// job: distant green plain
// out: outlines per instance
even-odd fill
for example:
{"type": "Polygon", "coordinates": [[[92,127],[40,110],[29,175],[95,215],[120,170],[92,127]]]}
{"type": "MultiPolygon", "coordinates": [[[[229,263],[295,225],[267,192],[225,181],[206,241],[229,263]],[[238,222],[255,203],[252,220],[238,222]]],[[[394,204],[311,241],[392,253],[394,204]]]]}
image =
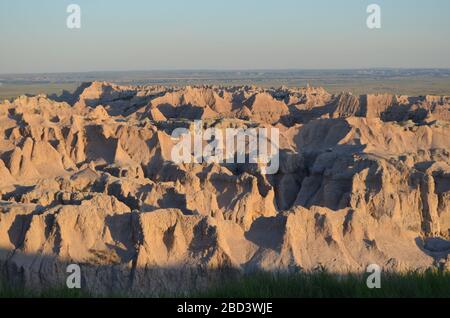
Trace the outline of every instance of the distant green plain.
{"type": "Polygon", "coordinates": [[[0,101],[7,99],[12,99],[24,94],[32,95],[45,94],[49,95],[54,94],[60,95],[63,90],[73,91],[79,84],[73,83],[66,83],[62,84],[50,83],[42,84],[38,84],[2,84],[0,87],[0,101]]]}
{"type": "MultiPolygon", "coordinates": [[[[149,80],[127,81],[120,79],[111,81],[119,84],[136,85],[158,85],[169,86],[208,85],[232,86],[241,85],[252,85],[266,88],[286,86],[289,87],[303,87],[308,84],[312,86],[321,86],[331,93],[336,94],[343,92],[351,92],[357,95],[379,93],[387,93],[399,95],[419,96],[424,95],[443,95],[450,96],[450,77],[438,77],[416,76],[396,78],[357,78],[334,76],[326,76],[322,78],[314,77],[310,79],[300,78],[256,78],[240,79],[188,78],[162,78],[149,80]]],[[[3,83],[0,87],[0,100],[11,99],[24,94],[34,95],[41,94],[61,94],[63,90],[73,91],[81,84],[77,82],[65,82],[63,83],[43,83],[23,84],[3,83]]]]}

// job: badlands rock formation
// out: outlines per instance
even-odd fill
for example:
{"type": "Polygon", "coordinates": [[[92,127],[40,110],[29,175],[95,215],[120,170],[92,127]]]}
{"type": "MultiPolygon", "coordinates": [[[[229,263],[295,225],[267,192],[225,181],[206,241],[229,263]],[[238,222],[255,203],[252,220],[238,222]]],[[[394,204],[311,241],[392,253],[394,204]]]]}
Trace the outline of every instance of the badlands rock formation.
{"type": "Polygon", "coordinates": [[[59,96],[24,96],[0,104],[0,275],[13,285],[42,288],[66,284],[66,264],[80,264],[82,272],[83,287],[95,292],[127,292],[152,294],[201,288],[214,281],[254,270],[312,271],[325,268],[336,273],[363,272],[368,264],[378,264],[387,270],[400,271],[411,269],[423,270],[432,267],[449,268],[450,243],[450,97],[331,94],[320,88],[281,89],[261,89],[254,87],[196,87],[172,88],[149,86],[134,87],[95,82],[84,84],[72,94],[67,92],[59,96]],[[189,127],[195,119],[201,119],[206,127],[277,127],[280,131],[280,169],[276,175],[264,175],[258,166],[247,164],[174,164],[170,157],[174,142],[170,133],[177,127],[189,127]]]}

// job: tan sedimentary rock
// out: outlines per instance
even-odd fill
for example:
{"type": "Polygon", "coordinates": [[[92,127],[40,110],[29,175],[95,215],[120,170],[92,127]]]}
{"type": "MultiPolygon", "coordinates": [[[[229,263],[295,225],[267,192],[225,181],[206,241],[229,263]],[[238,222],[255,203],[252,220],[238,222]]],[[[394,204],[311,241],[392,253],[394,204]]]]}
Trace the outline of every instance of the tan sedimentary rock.
{"type": "Polygon", "coordinates": [[[0,273],[7,280],[28,286],[46,287],[65,283],[67,263],[81,264],[85,287],[95,292],[124,290],[155,294],[203,287],[220,277],[257,269],[297,271],[325,268],[338,273],[361,272],[372,262],[393,271],[445,266],[450,250],[450,98],[438,96],[413,97],[382,94],[357,96],[347,93],[333,96],[321,88],[281,89],[262,89],[254,87],[192,87],[178,88],[120,86],[104,82],[84,83],[72,94],[66,93],[55,100],[45,96],[22,97],[0,104],[0,273]],[[262,175],[259,165],[214,163],[173,163],[171,153],[176,141],[170,135],[175,128],[193,128],[192,120],[203,120],[204,127],[228,128],[275,127],[280,130],[280,167],[276,175],[262,175]]]}

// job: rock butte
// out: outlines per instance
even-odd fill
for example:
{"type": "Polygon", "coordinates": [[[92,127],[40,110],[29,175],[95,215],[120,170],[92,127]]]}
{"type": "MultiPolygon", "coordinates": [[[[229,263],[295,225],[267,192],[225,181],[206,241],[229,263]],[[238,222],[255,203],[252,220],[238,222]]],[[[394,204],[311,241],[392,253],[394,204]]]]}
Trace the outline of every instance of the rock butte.
{"type": "Polygon", "coordinates": [[[361,272],[372,262],[392,271],[423,270],[432,267],[448,268],[450,247],[450,97],[436,96],[353,95],[346,93],[331,95],[321,88],[281,89],[262,89],[254,87],[191,87],[121,86],[100,82],[82,84],[73,94],[66,92],[60,96],[24,96],[0,104],[0,273],[10,284],[39,288],[65,284],[67,263],[81,264],[84,288],[100,293],[115,291],[154,294],[205,287],[212,282],[255,269],[297,271],[311,271],[324,267],[335,273],[361,272]],[[280,129],[281,167],[277,175],[262,175],[257,165],[205,164],[176,165],[170,161],[172,129],[189,126],[194,119],[201,119],[211,127],[276,127],[280,129]]]}

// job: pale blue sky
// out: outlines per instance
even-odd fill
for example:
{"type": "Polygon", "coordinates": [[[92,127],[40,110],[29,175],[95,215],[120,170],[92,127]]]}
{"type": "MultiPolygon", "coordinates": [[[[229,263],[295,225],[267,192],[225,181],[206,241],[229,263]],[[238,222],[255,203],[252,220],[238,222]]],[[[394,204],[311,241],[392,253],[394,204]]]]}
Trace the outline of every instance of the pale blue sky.
{"type": "Polygon", "coordinates": [[[450,1],[446,0],[0,0],[0,73],[55,72],[113,70],[199,69],[301,69],[399,67],[450,67],[450,1]],[[366,6],[372,3],[378,3],[382,9],[382,30],[369,30],[366,26],[366,6]],[[82,28],[78,30],[66,29],[66,6],[72,3],[80,4],[82,11],[82,28]]]}

